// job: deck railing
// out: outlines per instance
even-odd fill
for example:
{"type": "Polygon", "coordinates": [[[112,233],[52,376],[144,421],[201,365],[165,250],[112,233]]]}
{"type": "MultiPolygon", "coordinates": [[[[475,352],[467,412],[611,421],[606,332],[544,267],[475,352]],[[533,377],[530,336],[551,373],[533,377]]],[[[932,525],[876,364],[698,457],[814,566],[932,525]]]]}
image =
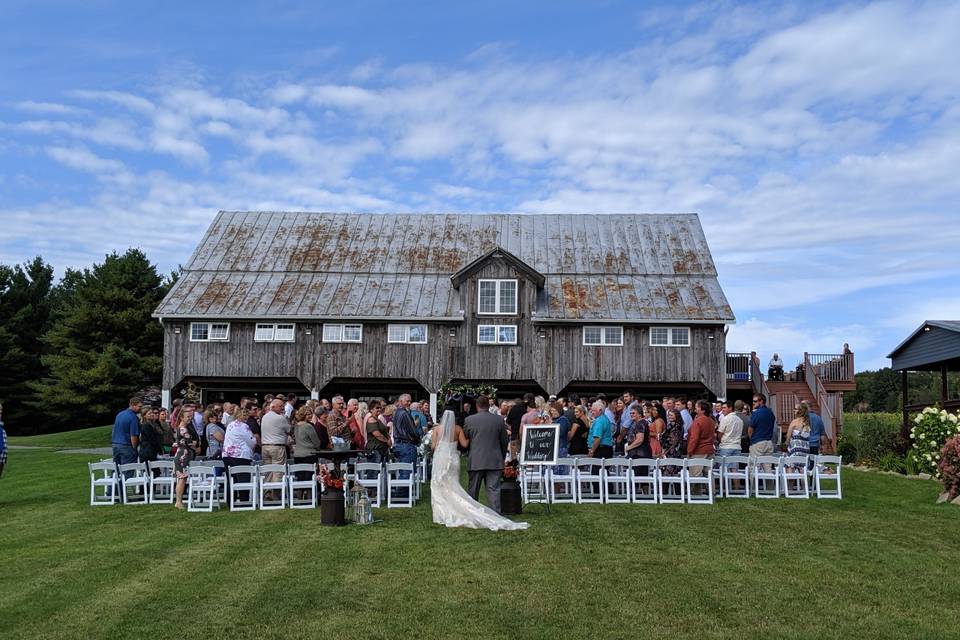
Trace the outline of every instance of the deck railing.
{"type": "Polygon", "coordinates": [[[762,395],[766,400],[768,406],[772,405],[771,394],[760,366],[760,361],[755,352],[751,352],[750,369],[751,373],[750,377],[753,384],[753,393],[762,395]]]}
{"type": "MultiPolygon", "coordinates": [[[[817,366],[812,360],[810,354],[804,353],[804,362],[805,380],[812,394],[820,408],[821,414],[828,436],[832,441],[836,442],[835,437],[837,423],[836,421],[834,403],[824,386],[817,366]]],[[[841,354],[840,359],[845,360],[841,354]]],[[[824,354],[814,354],[820,356],[824,354]]]]}
{"type": "Polygon", "coordinates": [[[726,353],[726,376],[728,380],[745,381],[751,380],[751,353],[726,353]]]}
{"type": "Polygon", "coordinates": [[[833,382],[854,382],[854,353],[845,353],[843,354],[807,354],[805,360],[805,371],[814,371],[821,380],[833,382]]]}

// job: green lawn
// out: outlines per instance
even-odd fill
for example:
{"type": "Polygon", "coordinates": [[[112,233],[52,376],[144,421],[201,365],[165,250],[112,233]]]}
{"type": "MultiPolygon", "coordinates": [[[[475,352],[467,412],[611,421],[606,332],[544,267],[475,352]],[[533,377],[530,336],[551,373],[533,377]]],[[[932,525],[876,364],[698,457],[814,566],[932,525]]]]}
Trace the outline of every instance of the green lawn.
{"type": "Polygon", "coordinates": [[[956,570],[960,541],[960,508],[933,504],[939,489],[935,483],[844,470],[844,501],[723,501],[714,506],[599,505],[528,507],[529,531],[504,533],[439,528],[431,524],[428,498],[413,510],[378,510],[379,525],[333,529],[319,526],[319,511],[183,513],[166,506],[89,507],[86,462],[95,457],[41,450],[13,450],[7,473],[0,480],[0,638],[392,638],[396,637],[561,638],[626,637],[675,638],[960,638],[960,579],[956,570]]]}
{"type": "Polygon", "coordinates": [[[112,425],[89,428],[66,432],[29,436],[12,436],[8,438],[9,444],[21,446],[35,446],[57,448],[87,448],[110,447],[112,425]]]}

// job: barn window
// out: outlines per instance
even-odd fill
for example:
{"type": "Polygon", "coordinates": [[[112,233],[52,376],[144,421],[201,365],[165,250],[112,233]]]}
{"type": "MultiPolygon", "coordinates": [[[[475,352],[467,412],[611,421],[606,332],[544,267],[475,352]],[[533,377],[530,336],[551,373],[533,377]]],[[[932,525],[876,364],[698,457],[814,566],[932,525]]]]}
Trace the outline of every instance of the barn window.
{"type": "Polygon", "coordinates": [[[392,324],[388,326],[388,343],[400,343],[423,344],[427,343],[427,324],[413,324],[409,325],[403,324],[392,324]]]}
{"type": "Polygon", "coordinates": [[[588,346],[622,346],[623,342],[623,328],[619,326],[585,326],[583,329],[583,345],[588,346]]]}
{"type": "Polygon", "coordinates": [[[349,342],[358,343],[362,341],[362,325],[358,324],[323,324],[323,342],[349,342]]]}
{"type": "Polygon", "coordinates": [[[478,313],[492,315],[515,315],[517,311],[517,291],[518,285],[517,280],[491,280],[481,279],[478,283],[478,313]]]}
{"type": "Polygon", "coordinates": [[[258,342],[293,342],[295,337],[294,324],[288,323],[279,323],[275,324],[269,323],[258,323],[256,326],[254,340],[258,342]]]}
{"type": "Polygon", "coordinates": [[[497,344],[517,344],[517,325],[478,325],[478,344],[486,344],[490,345],[497,344]]]}
{"type": "Polygon", "coordinates": [[[650,331],[650,346],[657,346],[684,347],[690,346],[690,331],[688,327],[652,327],[650,331]]]}
{"type": "Polygon", "coordinates": [[[229,341],[229,323],[191,322],[190,341],[195,342],[218,341],[229,341]]]}

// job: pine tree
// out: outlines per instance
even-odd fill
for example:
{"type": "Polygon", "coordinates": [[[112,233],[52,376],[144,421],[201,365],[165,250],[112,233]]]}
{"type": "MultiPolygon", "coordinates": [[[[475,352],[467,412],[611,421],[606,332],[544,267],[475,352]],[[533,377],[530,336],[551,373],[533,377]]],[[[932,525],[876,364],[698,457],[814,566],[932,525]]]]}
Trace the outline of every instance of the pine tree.
{"type": "Polygon", "coordinates": [[[109,254],[103,263],[82,272],[72,272],[57,293],[53,325],[43,338],[46,348],[43,362],[49,369],[49,377],[33,385],[39,396],[37,406],[51,416],[78,416],[80,421],[65,426],[81,427],[108,423],[131,395],[148,385],[159,381],[162,367],[162,327],[151,315],[169,287],[140,250],[130,249],[124,255],[109,254]]]}
{"type": "Polygon", "coordinates": [[[49,327],[50,313],[50,299],[53,277],[53,269],[37,256],[33,261],[13,267],[0,266],[0,364],[0,401],[4,406],[4,420],[11,433],[32,432],[40,417],[31,403],[35,396],[29,382],[43,378],[45,368],[41,359],[42,350],[41,335],[49,327]]]}

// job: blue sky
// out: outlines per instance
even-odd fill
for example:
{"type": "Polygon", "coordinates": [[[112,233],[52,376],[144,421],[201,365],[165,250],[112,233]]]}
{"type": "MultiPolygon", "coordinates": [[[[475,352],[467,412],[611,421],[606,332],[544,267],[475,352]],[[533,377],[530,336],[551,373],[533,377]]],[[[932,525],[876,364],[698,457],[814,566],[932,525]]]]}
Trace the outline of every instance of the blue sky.
{"type": "Polygon", "coordinates": [[[273,209],[358,211],[699,212],[738,322],[729,332],[729,350],[780,351],[791,365],[804,352],[836,352],[849,341],[860,369],[886,365],[885,355],[924,319],[960,319],[960,170],[960,4],[953,2],[836,3],[514,2],[195,3],[6,1],[0,9],[0,261],[9,265],[39,254],[58,268],[89,265],[108,252],[138,245],[166,271],[185,261],[218,209],[273,209]]]}

